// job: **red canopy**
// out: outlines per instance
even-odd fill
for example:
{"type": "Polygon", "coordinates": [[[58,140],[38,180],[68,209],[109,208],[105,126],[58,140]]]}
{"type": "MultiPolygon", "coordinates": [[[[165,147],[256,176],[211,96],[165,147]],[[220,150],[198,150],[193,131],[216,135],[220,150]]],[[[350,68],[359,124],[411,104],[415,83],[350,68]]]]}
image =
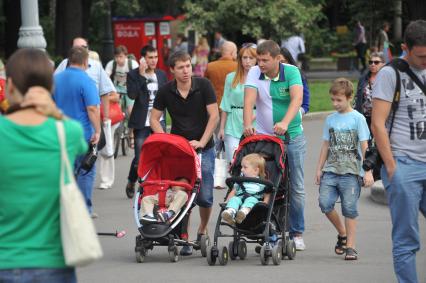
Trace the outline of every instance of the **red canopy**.
{"type": "Polygon", "coordinates": [[[145,180],[174,180],[178,177],[184,177],[188,179],[192,187],[193,187],[197,178],[201,181],[201,169],[200,162],[195,151],[186,139],[180,136],[171,134],[151,134],[145,141],[142,148],[138,166],[138,176],[145,180]]]}

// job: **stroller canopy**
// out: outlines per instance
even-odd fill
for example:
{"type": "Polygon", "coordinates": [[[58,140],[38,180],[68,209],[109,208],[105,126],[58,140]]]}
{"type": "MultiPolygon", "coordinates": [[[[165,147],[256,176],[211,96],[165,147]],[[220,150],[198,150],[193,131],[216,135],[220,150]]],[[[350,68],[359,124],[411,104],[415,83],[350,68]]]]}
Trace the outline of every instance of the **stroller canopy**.
{"type": "Polygon", "coordinates": [[[234,159],[231,165],[230,171],[232,176],[239,176],[241,172],[241,162],[244,156],[251,153],[256,153],[261,154],[265,158],[266,162],[267,179],[271,181],[275,184],[278,179],[279,175],[283,174],[285,166],[285,146],[283,142],[280,138],[274,136],[264,135],[255,135],[244,138],[241,142],[234,155],[234,159]]]}
{"type": "Polygon", "coordinates": [[[162,134],[153,134],[148,137],[143,144],[138,166],[138,176],[144,180],[174,180],[179,177],[186,177],[190,182],[193,187],[197,179],[201,180],[201,171],[200,162],[195,151],[186,139],[180,136],[171,134],[162,134]]]}

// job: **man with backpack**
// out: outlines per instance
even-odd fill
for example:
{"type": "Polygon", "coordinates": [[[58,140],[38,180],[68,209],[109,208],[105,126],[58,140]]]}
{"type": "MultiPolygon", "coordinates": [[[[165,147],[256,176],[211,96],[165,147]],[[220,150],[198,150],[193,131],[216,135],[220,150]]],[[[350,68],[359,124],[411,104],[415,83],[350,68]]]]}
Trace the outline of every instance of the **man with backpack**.
{"type": "Polygon", "coordinates": [[[380,70],[373,88],[372,129],[381,158],[384,164],[381,170],[381,175],[387,194],[393,228],[392,233],[394,268],[398,282],[418,282],[416,270],[416,253],[420,248],[420,236],[418,219],[420,211],[426,218],[426,104],[426,21],[418,20],[409,24],[405,31],[403,49],[407,52],[403,60],[395,61],[380,70]]]}

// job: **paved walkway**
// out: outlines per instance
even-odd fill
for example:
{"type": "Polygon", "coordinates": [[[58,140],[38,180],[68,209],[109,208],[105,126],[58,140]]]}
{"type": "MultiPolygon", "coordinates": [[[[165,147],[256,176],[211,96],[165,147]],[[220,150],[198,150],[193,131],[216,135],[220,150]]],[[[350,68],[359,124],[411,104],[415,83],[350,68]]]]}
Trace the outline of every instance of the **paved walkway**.
{"type": "MultiPolygon", "coordinates": [[[[360,257],[357,262],[345,262],[342,256],[334,255],[334,247],[336,239],[336,233],[318,207],[318,189],[313,182],[315,169],[321,143],[322,118],[306,120],[304,124],[308,144],[305,168],[306,208],[305,213],[306,223],[305,240],[308,250],[297,253],[295,261],[283,260],[280,266],[261,266],[259,257],[254,251],[254,244],[248,245],[248,256],[246,260],[230,261],[227,266],[210,267],[199,252],[190,257],[182,258],[176,263],[170,263],[166,247],[156,247],[147,257],[144,264],[136,263],[134,253],[135,238],[137,232],[132,213],[132,202],[126,198],[124,191],[130,158],[120,156],[116,163],[116,184],[113,189],[105,191],[94,190],[94,208],[100,217],[94,221],[99,232],[106,232],[123,229],[127,230],[127,236],[121,239],[102,237],[101,241],[105,256],[100,261],[85,268],[78,269],[78,278],[80,283],[139,282],[245,282],[268,282],[333,283],[354,282],[373,283],[396,282],[393,273],[391,250],[391,226],[388,208],[383,205],[378,205],[371,200],[369,189],[363,189],[359,203],[360,214],[357,235],[357,247],[360,257]]],[[[418,272],[422,282],[426,283],[426,233],[422,233],[421,238],[422,248],[417,257],[418,272]]],[[[219,209],[217,203],[223,200],[225,192],[216,190],[214,209],[209,228],[211,235],[217,218],[219,209]]],[[[199,222],[198,209],[194,208],[191,222],[190,237],[195,237],[195,230],[199,222]]],[[[426,228],[424,218],[420,218],[420,229],[424,232],[426,228]]]]}

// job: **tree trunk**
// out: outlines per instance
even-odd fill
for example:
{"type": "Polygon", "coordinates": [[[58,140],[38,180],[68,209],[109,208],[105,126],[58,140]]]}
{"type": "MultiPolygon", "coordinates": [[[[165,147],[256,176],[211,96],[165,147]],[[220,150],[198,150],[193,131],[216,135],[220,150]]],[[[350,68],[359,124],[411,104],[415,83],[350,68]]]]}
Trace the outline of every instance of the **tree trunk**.
{"type": "Polygon", "coordinates": [[[82,0],[82,34],[81,34],[84,38],[88,38],[90,37],[89,33],[90,21],[90,16],[92,0],[82,0]]]}
{"type": "Polygon", "coordinates": [[[102,45],[102,52],[101,57],[103,65],[106,65],[107,63],[108,62],[114,58],[114,44],[112,31],[111,10],[111,0],[104,0],[106,9],[105,13],[103,16],[103,25],[104,27],[102,45]]]}
{"type": "Polygon", "coordinates": [[[19,30],[21,23],[21,8],[20,1],[14,0],[7,0],[3,3],[4,7],[4,14],[6,18],[5,25],[5,55],[7,59],[12,53],[16,51],[17,47],[17,43],[19,36],[19,30]]]}
{"type": "Polygon", "coordinates": [[[55,50],[55,54],[65,57],[67,56],[67,53],[72,44],[72,40],[76,37],[81,37],[83,34],[83,14],[82,1],[80,0],[72,1],[74,0],[63,0],[57,1],[56,10],[55,50]]]}

